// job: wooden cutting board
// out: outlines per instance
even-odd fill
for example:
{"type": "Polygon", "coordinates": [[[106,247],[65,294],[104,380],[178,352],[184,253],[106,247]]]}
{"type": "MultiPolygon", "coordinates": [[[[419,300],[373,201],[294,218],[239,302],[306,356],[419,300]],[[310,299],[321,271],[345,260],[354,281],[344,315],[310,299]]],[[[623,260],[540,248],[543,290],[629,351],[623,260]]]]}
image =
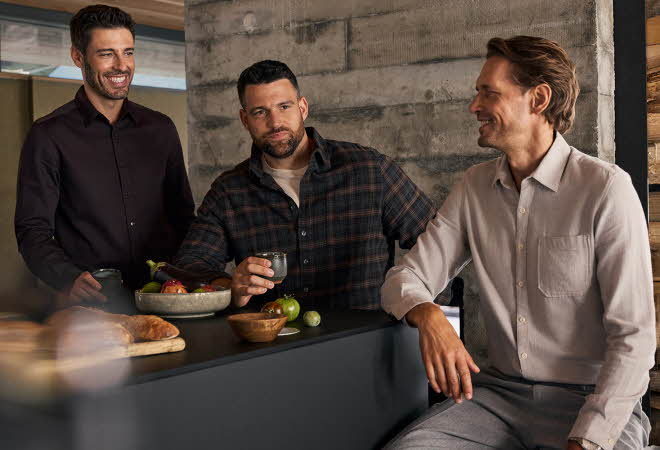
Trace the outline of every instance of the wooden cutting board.
{"type": "Polygon", "coordinates": [[[4,353],[3,361],[0,361],[0,368],[6,368],[5,366],[24,369],[28,368],[33,373],[45,376],[93,367],[112,360],[137,356],[145,356],[180,351],[186,348],[184,338],[177,337],[172,339],[134,343],[124,346],[118,346],[79,356],[54,359],[52,352],[36,351],[28,351],[34,349],[20,348],[24,343],[17,343],[14,349],[10,348],[9,343],[0,346],[10,353],[4,353]]]}
{"type": "Polygon", "coordinates": [[[180,337],[166,340],[133,343],[123,347],[114,347],[110,349],[96,352],[88,355],[65,358],[61,358],[57,360],[43,360],[35,366],[35,370],[41,370],[61,372],[82,369],[95,366],[111,360],[130,357],[160,354],[180,351],[186,348],[184,339],[180,337]]]}

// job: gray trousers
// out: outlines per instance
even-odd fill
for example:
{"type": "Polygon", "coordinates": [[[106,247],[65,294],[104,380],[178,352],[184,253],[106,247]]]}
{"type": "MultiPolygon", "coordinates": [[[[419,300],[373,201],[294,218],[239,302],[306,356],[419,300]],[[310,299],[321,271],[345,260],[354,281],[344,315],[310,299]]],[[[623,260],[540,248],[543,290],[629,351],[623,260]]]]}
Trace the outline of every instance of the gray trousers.
{"type": "MultiPolygon", "coordinates": [[[[586,398],[593,390],[592,386],[557,384],[532,384],[505,376],[490,370],[473,375],[474,396],[472,401],[464,400],[462,404],[456,404],[451,399],[435,405],[407,427],[384,448],[388,450],[420,449],[536,449],[565,449],[569,433],[586,398]]],[[[649,421],[638,402],[619,440],[615,446],[615,450],[639,450],[647,446],[650,429],[649,421]]]]}

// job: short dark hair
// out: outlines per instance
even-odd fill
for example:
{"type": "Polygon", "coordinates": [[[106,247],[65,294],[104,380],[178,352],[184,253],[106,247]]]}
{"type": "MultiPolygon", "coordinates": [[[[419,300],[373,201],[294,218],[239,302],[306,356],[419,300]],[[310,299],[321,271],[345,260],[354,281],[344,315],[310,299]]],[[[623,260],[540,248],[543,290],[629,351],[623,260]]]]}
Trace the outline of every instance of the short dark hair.
{"type": "Polygon", "coordinates": [[[295,76],[286,64],[278,61],[270,60],[263,60],[252,65],[244,70],[241,74],[238,80],[237,87],[240,102],[243,107],[245,90],[247,85],[267,84],[282,79],[286,79],[290,81],[296,90],[298,97],[300,97],[300,90],[295,76]]]}
{"type": "Polygon", "coordinates": [[[575,71],[575,65],[564,50],[556,42],[539,37],[517,36],[509,39],[496,38],[490,39],[487,45],[488,50],[487,57],[496,56],[504,57],[513,64],[513,81],[526,90],[533,87],[544,83],[549,85],[552,91],[552,96],[549,104],[544,114],[549,123],[558,131],[562,133],[569,130],[573,124],[575,113],[575,103],[580,90],[575,71]]]}
{"type": "Polygon", "coordinates": [[[85,55],[91,37],[91,31],[96,28],[125,28],[129,30],[135,40],[135,23],[130,15],[118,8],[101,4],[97,5],[90,5],[78,11],[72,18],[70,22],[70,32],[72,45],[85,55]]]}

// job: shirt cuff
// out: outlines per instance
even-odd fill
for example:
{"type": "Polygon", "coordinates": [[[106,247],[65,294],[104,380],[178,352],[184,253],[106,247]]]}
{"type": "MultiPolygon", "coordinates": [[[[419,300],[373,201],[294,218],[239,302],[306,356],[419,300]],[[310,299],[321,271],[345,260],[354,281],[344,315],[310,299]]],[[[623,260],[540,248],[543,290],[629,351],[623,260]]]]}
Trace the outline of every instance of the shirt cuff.
{"type": "Polygon", "coordinates": [[[381,289],[381,305],[385,311],[393,315],[399,320],[403,319],[409,311],[419,304],[424,303],[433,303],[434,298],[415,274],[410,269],[400,266],[394,266],[388,273],[381,289]]]}
{"type": "Polygon", "coordinates": [[[569,436],[569,440],[575,441],[577,443],[581,446],[586,450],[601,450],[603,449],[599,445],[584,438],[570,437],[569,436]]]}
{"type": "MultiPolygon", "coordinates": [[[[579,436],[581,440],[582,438],[598,445],[604,450],[612,450],[619,438],[619,435],[608,435],[608,430],[611,434],[612,427],[601,417],[596,417],[592,414],[581,412],[573,426],[569,436],[579,436]]],[[[568,438],[576,440],[576,438],[568,438]]]]}

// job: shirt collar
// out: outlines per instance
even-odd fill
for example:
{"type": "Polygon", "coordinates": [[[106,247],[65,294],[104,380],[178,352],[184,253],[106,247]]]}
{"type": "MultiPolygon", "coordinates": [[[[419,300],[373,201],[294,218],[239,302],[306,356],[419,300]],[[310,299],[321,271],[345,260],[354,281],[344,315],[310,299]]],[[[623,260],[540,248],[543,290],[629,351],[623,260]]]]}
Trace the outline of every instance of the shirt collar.
{"type": "MultiPolygon", "coordinates": [[[[310,158],[309,166],[308,170],[313,171],[322,172],[330,169],[331,165],[331,159],[330,157],[331,151],[328,147],[328,144],[313,127],[306,127],[305,130],[310,141],[315,148],[310,158]]],[[[260,178],[264,175],[264,172],[261,159],[262,152],[253,142],[251,150],[251,155],[249,161],[249,169],[260,178]]]]}
{"type": "MultiPolygon", "coordinates": [[[[74,100],[83,117],[84,126],[87,127],[91,124],[93,120],[100,117],[103,120],[107,122],[107,120],[92,104],[86,94],[84,86],[81,86],[77,92],[74,100]]],[[[135,104],[126,99],[124,99],[117,123],[121,121],[126,117],[130,117],[137,126],[138,123],[138,116],[135,104]]]]}
{"type": "Polygon", "coordinates": [[[536,169],[530,176],[549,189],[555,192],[557,191],[570,153],[570,147],[560,133],[556,131],[555,139],[552,145],[536,169]]]}
{"type": "MultiPolygon", "coordinates": [[[[537,168],[530,176],[551,190],[557,192],[570,152],[570,147],[559,132],[555,132],[555,140],[537,168]]],[[[494,186],[498,181],[506,188],[513,188],[514,184],[506,155],[502,155],[498,160],[493,181],[494,186]]]]}

